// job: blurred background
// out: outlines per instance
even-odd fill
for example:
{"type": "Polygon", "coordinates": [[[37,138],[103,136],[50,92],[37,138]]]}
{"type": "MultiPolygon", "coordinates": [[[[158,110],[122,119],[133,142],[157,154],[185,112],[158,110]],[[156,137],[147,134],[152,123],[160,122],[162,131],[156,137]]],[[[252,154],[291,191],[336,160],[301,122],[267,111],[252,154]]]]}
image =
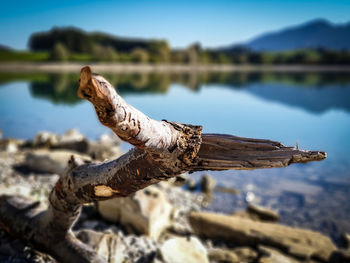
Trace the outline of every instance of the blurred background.
{"type": "MultiPolygon", "coordinates": [[[[338,243],[343,232],[350,232],[350,157],[350,2],[330,0],[284,1],[223,1],[96,1],[8,1],[2,4],[0,11],[0,126],[3,138],[32,139],[40,131],[44,130],[60,134],[74,127],[93,141],[108,130],[98,123],[93,107],[89,103],[78,98],[76,94],[80,67],[87,65],[95,66],[130,104],[157,120],[166,119],[179,122],[203,125],[205,133],[223,133],[246,137],[263,138],[280,141],[284,144],[306,149],[327,151],[328,158],[321,162],[293,165],[286,168],[249,171],[210,172],[219,185],[239,189],[241,194],[217,193],[207,209],[219,212],[230,213],[245,207],[251,202],[273,208],[279,212],[282,223],[322,231],[338,243]]],[[[195,174],[191,177],[199,181],[201,174],[195,174]]],[[[122,145],[125,152],[130,146],[122,145]]]]}

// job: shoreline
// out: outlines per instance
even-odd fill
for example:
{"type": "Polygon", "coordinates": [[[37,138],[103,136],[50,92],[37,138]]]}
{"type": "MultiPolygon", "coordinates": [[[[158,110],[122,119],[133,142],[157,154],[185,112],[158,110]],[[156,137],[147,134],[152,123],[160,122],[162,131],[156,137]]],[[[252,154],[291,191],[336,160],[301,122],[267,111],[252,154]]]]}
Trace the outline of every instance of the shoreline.
{"type": "Polygon", "coordinates": [[[197,65],[171,64],[135,64],[127,63],[123,64],[117,63],[78,63],[73,62],[65,63],[52,63],[48,62],[42,63],[12,62],[14,63],[0,63],[0,73],[23,72],[45,72],[49,73],[56,72],[79,72],[81,68],[87,65],[91,66],[95,71],[100,72],[109,73],[107,72],[116,73],[177,73],[196,72],[200,73],[211,72],[273,72],[350,72],[350,66],[336,65],[205,65],[201,64],[197,65]]]}

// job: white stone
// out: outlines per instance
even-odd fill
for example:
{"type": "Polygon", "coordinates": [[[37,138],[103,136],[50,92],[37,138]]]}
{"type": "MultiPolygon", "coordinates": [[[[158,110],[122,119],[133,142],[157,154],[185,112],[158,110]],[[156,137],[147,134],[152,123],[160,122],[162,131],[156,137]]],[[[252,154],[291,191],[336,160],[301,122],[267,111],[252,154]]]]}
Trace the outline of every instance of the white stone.
{"type": "Polygon", "coordinates": [[[36,147],[45,146],[49,147],[58,143],[59,139],[59,136],[51,132],[47,131],[41,131],[37,133],[33,141],[33,145],[36,147]]]}
{"type": "Polygon", "coordinates": [[[164,242],[160,249],[161,255],[163,259],[166,263],[184,263],[182,262],[191,263],[209,263],[207,252],[206,248],[203,245],[198,238],[194,237],[184,238],[186,237],[174,237],[164,242]]]}
{"type": "Polygon", "coordinates": [[[170,218],[172,207],[161,190],[154,186],[150,186],[137,192],[132,196],[124,198],[117,198],[98,202],[98,209],[103,218],[109,221],[120,223],[131,230],[136,230],[138,233],[147,235],[155,239],[157,239],[164,229],[170,225],[170,218]]]}

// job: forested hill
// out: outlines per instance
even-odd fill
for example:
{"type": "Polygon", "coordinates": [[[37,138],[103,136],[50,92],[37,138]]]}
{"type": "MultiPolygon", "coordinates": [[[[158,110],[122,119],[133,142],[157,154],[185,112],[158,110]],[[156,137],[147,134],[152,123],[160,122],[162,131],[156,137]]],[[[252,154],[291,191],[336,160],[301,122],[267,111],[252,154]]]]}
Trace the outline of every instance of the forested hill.
{"type": "Polygon", "coordinates": [[[130,52],[136,48],[140,48],[149,51],[161,48],[169,48],[167,42],[164,40],[147,40],[132,38],[121,38],[100,32],[89,33],[74,27],[55,27],[49,31],[34,33],[31,36],[29,40],[29,48],[33,51],[49,51],[53,49],[55,45],[59,43],[64,45],[70,52],[83,53],[89,53],[96,46],[109,47],[118,52],[130,52]]]}

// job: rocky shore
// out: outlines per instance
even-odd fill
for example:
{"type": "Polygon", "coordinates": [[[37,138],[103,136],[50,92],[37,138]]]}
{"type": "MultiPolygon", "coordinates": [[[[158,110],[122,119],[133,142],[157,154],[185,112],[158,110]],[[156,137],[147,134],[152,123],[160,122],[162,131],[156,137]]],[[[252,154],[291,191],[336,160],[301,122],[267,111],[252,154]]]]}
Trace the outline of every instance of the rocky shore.
{"type": "MultiPolygon", "coordinates": [[[[244,210],[229,214],[222,214],[205,211],[216,189],[228,193],[235,194],[239,190],[216,186],[215,180],[208,174],[204,174],[200,182],[196,182],[185,174],[169,181],[150,186],[126,198],[111,199],[84,206],[82,213],[74,228],[76,236],[85,243],[91,246],[110,263],[133,262],[182,262],[326,262],[350,262],[350,236],[344,233],[344,247],[338,248],[329,237],[314,231],[278,224],[279,215],[273,210],[251,204],[244,210]]],[[[74,129],[62,135],[45,132],[39,132],[33,140],[0,139],[0,195],[22,195],[47,205],[47,197],[51,189],[65,168],[71,155],[78,155],[87,162],[116,158],[121,155],[120,141],[116,136],[108,134],[103,135],[96,141],[91,141],[74,129]]],[[[7,234],[0,224],[0,262],[56,262],[53,258],[34,249],[7,234]]]]}

